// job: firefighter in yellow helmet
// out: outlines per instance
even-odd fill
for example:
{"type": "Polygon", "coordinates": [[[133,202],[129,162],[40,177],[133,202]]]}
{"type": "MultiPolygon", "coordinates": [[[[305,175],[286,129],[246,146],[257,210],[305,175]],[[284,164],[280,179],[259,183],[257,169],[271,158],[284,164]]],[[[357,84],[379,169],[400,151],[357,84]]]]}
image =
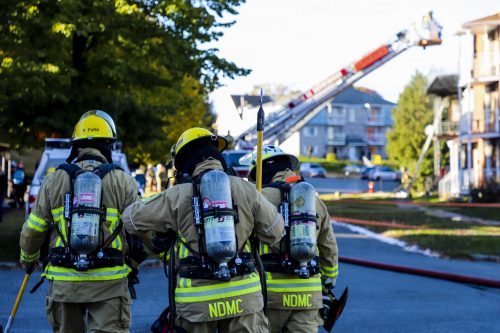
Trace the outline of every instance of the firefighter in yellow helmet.
{"type": "Polygon", "coordinates": [[[284,232],[282,219],[274,207],[259,193],[252,184],[240,178],[226,175],[227,167],[221,153],[227,146],[227,141],[203,128],[191,128],[181,134],[173,151],[178,184],[151,198],[133,204],[124,211],[123,218],[125,226],[130,233],[143,233],[149,231],[164,233],[173,232],[176,241],[175,245],[178,267],[175,294],[176,317],[175,324],[188,332],[200,333],[211,332],[250,332],[255,333],[268,332],[268,323],[263,311],[264,304],[259,275],[255,267],[255,260],[251,250],[252,234],[265,244],[271,246],[280,242],[284,232]]]}
{"type": "Polygon", "coordinates": [[[116,130],[112,118],[105,112],[97,110],[85,113],[76,124],[72,138],[72,150],[67,162],[45,177],[32,211],[23,226],[20,238],[21,261],[28,269],[36,265],[40,255],[40,249],[47,236],[50,241],[49,261],[42,275],[49,280],[49,289],[46,301],[46,314],[54,332],[63,332],[82,333],[88,330],[95,332],[129,332],[131,298],[127,287],[130,268],[125,261],[125,254],[129,251],[125,231],[119,218],[124,209],[138,199],[137,185],[134,179],[117,166],[112,164],[111,145],[116,139],[116,130]]]}
{"type": "MultiPolygon", "coordinates": [[[[288,215],[285,219],[285,228],[287,233],[278,246],[269,247],[265,243],[258,247],[267,275],[268,305],[267,314],[269,321],[271,333],[291,332],[298,333],[317,332],[318,328],[322,323],[319,310],[323,308],[323,302],[322,291],[323,287],[334,288],[338,272],[338,251],[335,237],[326,206],[316,195],[315,190],[309,197],[312,202],[304,202],[305,195],[294,196],[294,187],[300,184],[301,178],[293,171],[298,165],[299,161],[295,156],[286,153],[278,147],[266,144],[263,148],[262,157],[262,194],[280,211],[286,211],[288,215]],[[294,252],[294,243],[301,247],[299,235],[305,236],[311,234],[312,254],[307,263],[299,267],[299,260],[294,252]],[[315,212],[307,212],[311,215],[307,221],[312,228],[306,232],[306,227],[300,226],[291,232],[295,223],[300,224],[300,219],[296,216],[303,216],[305,212],[298,214],[295,210],[302,206],[315,207],[315,212]],[[299,207],[294,207],[295,201],[299,207]]],[[[256,181],[256,151],[242,157],[239,162],[244,165],[250,165],[248,180],[252,182],[256,181]]]]}

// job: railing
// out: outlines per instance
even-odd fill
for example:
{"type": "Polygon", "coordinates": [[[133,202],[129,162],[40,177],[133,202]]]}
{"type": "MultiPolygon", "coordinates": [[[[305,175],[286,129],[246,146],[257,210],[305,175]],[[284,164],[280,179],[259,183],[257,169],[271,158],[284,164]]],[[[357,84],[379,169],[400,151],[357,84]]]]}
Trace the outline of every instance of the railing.
{"type": "Polygon", "coordinates": [[[484,52],[480,52],[475,55],[474,64],[473,75],[475,78],[486,77],[496,77],[500,76],[500,52],[490,52],[486,53],[484,52]]]}
{"type": "Polygon", "coordinates": [[[346,143],[346,134],[338,133],[336,133],[332,136],[329,135],[327,138],[327,144],[330,145],[345,145],[346,143]]]}
{"type": "Polygon", "coordinates": [[[449,172],[441,178],[438,183],[438,191],[440,199],[444,199],[445,200],[449,198],[453,195],[452,192],[452,183],[454,176],[449,172]]]}
{"type": "Polygon", "coordinates": [[[345,125],[346,123],[346,116],[344,115],[329,115],[327,118],[327,124],[330,125],[345,125]]]}
{"type": "Polygon", "coordinates": [[[386,139],[384,134],[370,134],[368,135],[367,136],[367,143],[370,145],[381,145],[385,144],[386,139]]]}
{"type": "Polygon", "coordinates": [[[458,135],[459,133],[459,122],[441,122],[440,126],[438,128],[438,135],[458,135]]]}
{"type": "Polygon", "coordinates": [[[500,182],[500,174],[496,168],[490,168],[489,171],[486,167],[483,171],[484,179],[486,181],[493,181],[500,182]]]}
{"type": "Polygon", "coordinates": [[[473,119],[472,122],[472,133],[483,133],[484,131],[484,120],[482,119],[473,119]]]}
{"type": "Polygon", "coordinates": [[[381,116],[368,116],[367,120],[366,125],[384,125],[385,123],[385,119],[381,116]]]}

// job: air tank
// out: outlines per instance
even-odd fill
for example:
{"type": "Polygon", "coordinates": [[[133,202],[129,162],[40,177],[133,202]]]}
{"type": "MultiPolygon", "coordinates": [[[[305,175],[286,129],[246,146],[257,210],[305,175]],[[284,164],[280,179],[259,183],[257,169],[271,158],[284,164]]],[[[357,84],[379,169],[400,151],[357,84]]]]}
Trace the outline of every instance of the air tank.
{"type": "Polygon", "coordinates": [[[316,197],[316,192],[313,186],[306,182],[301,182],[292,186],[290,193],[291,216],[290,227],[290,254],[300,265],[299,272],[299,276],[304,277],[308,277],[309,273],[307,269],[307,263],[316,256],[316,207],[315,203],[316,197]]]}
{"type": "Polygon", "coordinates": [[[217,208],[228,208],[232,209],[232,202],[229,176],[224,172],[217,170],[211,170],[203,175],[200,182],[200,191],[203,202],[203,216],[206,248],[208,256],[219,265],[217,273],[217,277],[222,280],[228,280],[230,277],[230,271],[226,263],[236,255],[236,241],[234,217],[227,215],[220,216],[217,212],[217,208]]]}
{"type": "Polygon", "coordinates": [[[85,255],[96,249],[98,242],[100,217],[98,214],[82,213],[77,212],[78,207],[91,207],[99,209],[101,201],[101,188],[102,190],[101,178],[92,172],[83,172],[75,178],[74,185],[73,212],[71,223],[71,233],[70,244],[72,249],[80,255],[85,255]]]}

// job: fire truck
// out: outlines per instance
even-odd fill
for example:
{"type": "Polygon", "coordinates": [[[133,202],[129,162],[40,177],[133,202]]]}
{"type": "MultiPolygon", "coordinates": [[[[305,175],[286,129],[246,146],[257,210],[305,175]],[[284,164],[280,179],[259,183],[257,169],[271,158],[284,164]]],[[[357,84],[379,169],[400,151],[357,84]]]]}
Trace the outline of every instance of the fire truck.
{"type": "MultiPolygon", "coordinates": [[[[441,32],[442,28],[433,16],[431,11],[422,20],[420,24],[413,24],[411,28],[399,31],[390,41],[381,45],[338,71],[290,101],[280,110],[268,115],[265,124],[263,138],[265,144],[281,144],[295,132],[299,130],[324,108],[321,107],[354,83],[411,47],[416,46],[425,47],[441,44],[441,32]]],[[[239,147],[255,146],[257,134],[256,127],[252,126],[237,138],[239,147]]]]}

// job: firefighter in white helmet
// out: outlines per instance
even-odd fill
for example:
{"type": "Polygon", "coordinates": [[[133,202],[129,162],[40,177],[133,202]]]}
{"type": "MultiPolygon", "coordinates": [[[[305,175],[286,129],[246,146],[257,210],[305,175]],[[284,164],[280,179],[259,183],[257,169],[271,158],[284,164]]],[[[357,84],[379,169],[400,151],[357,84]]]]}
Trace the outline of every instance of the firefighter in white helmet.
{"type": "Polygon", "coordinates": [[[42,245],[46,238],[50,239],[49,252],[49,260],[42,275],[49,280],[49,289],[46,301],[46,314],[54,332],[65,332],[84,333],[88,329],[93,332],[129,332],[131,298],[127,287],[130,268],[125,261],[125,256],[130,249],[127,245],[126,234],[119,219],[124,209],[138,199],[137,185],[134,179],[117,166],[112,164],[111,145],[116,139],[116,130],[112,118],[104,111],[96,110],[85,113],[76,124],[72,138],[72,149],[66,164],[61,164],[54,172],[47,174],[42,184],[32,211],[23,226],[20,238],[21,262],[30,269],[38,262],[42,245]]]}
{"type": "Polygon", "coordinates": [[[276,208],[259,193],[252,184],[242,179],[225,173],[227,166],[221,153],[227,146],[227,141],[203,128],[190,128],[180,135],[174,150],[174,164],[177,171],[177,184],[154,197],[133,204],[124,211],[123,222],[130,233],[141,233],[152,231],[159,233],[174,233],[178,268],[175,292],[175,327],[194,333],[268,332],[268,322],[263,312],[264,303],[259,275],[255,267],[255,260],[251,250],[252,235],[268,246],[278,245],[284,233],[283,221],[276,208]]]}
{"type": "MultiPolygon", "coordinates": [[[[326,206],[316,195],[309,183],[301,183],[301,177],[294,172],[299,162],[295,156],[286,153],[276,146],[267,145],[262,148],[262,194],[284,215],[286,234],[278,246],[259,245],[259,250],[267,275],[268,306],[267,315],[269,320],[271,333],[291,332],[298,333],[316,332],[322,321],[319,310],[323,308],[322,290],[334,288],[338,272],[338,251],[335,237],[326,206]],[[306,248],[309,253],[305,260],[298,257],[296,248],[306,248]],[[300,211],[302,206],[316,211],[300,211]],[[312,248],[319,256],[310,255],[312,248]]],[[[256,151],[242,157],[239,163],[250,166],[248,177],[249,181],[256,182],[256,151]]]]}

